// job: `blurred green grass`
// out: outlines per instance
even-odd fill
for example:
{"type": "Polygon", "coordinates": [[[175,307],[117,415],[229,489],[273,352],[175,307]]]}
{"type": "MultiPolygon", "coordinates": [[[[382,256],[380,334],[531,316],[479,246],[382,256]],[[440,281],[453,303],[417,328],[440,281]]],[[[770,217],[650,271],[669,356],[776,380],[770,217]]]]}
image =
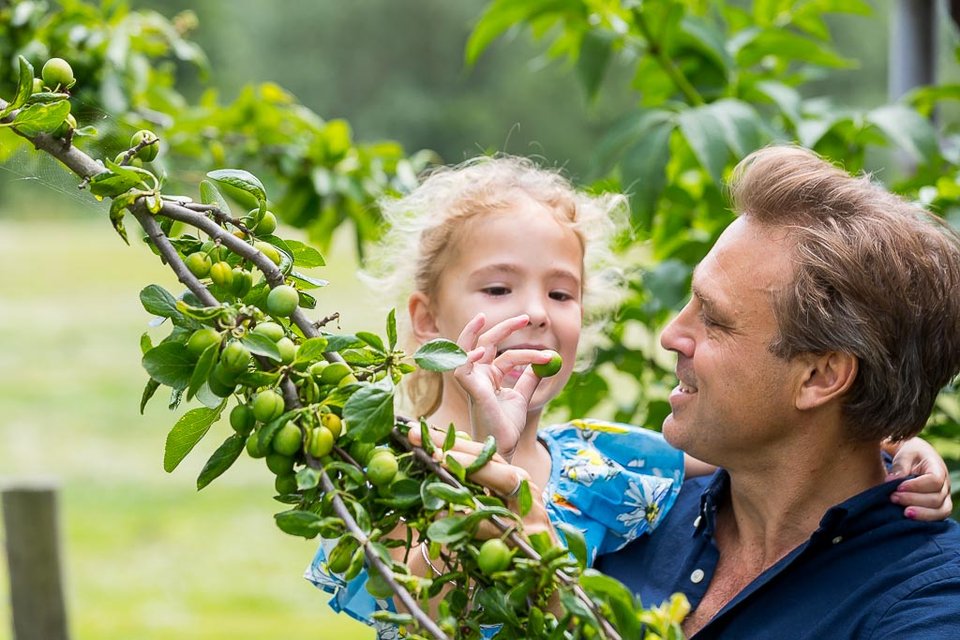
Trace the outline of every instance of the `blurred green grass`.
{"type": "MultiPolygon", "coordinates": [[[[149,328],[137,294],[142,287],[155,282],[177,292],[180,288],[168,270],[137,240],[127,248],[111,229],[105,217],[46,210],[21,198],[0,214],[0,485],[34,477],[54,478],[59,484],[63,570],[72,637],[79,640],[228,639],[318,638],[359,639],[374,637],[368,628],[328,609],[326,596],[301,578],[316,544],[281,533],[271,515],[285,507],[272,500],[272,477],[262,464],[245,457],[204,491],[197,493],[194,481],[205,461],[230,430],[225,421],[215,427],[172,475],[161,469],[166,432],[186,409],[167,411],[164,391],[158,392],[143,417],[137,409],[146,374],[140,368],[139,336],[148,329],[155,341],[166,333],[166,327],[149,328]]],[[[340,310],[343,329],[382,331],[382,317],[354,275],[356,261],[346,237],[326,256],[329,266],[314,272],[332,284],[320,292],[317,317],[340,310]]],[[[0,640],[12,633],[5,555],[0,563],[0,640]]]]}

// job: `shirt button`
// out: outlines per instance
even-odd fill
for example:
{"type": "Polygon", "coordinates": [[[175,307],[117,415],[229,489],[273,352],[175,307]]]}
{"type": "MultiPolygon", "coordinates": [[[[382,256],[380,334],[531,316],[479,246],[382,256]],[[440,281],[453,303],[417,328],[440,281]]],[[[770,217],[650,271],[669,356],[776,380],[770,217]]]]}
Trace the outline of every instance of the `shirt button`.
{"type": "Polygon", "coordinates": [[[694,525],[695,528],[699,526],[701,521],[701,516],[698,515],[694,521],[693,525],[694,525]]]}
{"type": "Polygon", "coordinates": [[[691,573],[690,578],[691,582],[695,584],[699,583],[703,580],[705,575],[703,570],[697,569],[691,573]]]}
{"type": "Polygon", "coordinates": [[[842,542],[843,538],[842,536],[837,536],[832,539],[832,543],[835,544],[842,542]]]}

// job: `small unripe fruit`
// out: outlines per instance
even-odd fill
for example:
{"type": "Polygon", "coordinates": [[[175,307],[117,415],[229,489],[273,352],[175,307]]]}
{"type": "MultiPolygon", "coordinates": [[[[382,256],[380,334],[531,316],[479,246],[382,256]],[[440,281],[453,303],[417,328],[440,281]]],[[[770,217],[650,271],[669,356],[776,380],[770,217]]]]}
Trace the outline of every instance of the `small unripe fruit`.
{"type": "Polygon", "coordinates": [[[354,384],[359,382],[358,378],[352,373],[345,376],[338,381],[337,384],[338,387],[344,387],[350,384],[354,384]]]}
{"type": "Polygon", "coordinates": [[[239,433],[245,433],[251,430],[255,425],[255,418],[250,407],[245,404],[237,404],[231,411],[229,417],[230,423],[233,429],[239,433]]]}
{"type": "Polygon", "coordinates": [[[221,249],[214,240],[208,240],[202,244],[200,251],[208,255],[213,262],[217,262],[220,261],[221,249]]]}
{"type": "Polygon", "coordinates": [[[65,119],[54,132],[53,135],[58,138],[65,138],[70,130],[75,130],[77,127],[77,122],[72,114],[68,114],[65,119]]]}
{"type": "Polygon", "coordinates": [[[339,362],[332,363],[329,363],[321,372],[319,381],[323,384],[336,384],[343,378],[352,373],[349,365],[339,362]]]}
{"type": "Polygon", "coordinates": [[[548,362],[541,364],[532,364],[532,368],[534,372],[538,377],[543,378],[554,376],[559,372],[563,364],[562,357],[554,351],[553,354],[548,362]]]}
{"type": "Polygon", "coordinates": [[[278,494],[282,495],[287,494],[296,493],[298,489],[296,475],[292,473],[279,475],[275,478],[275,489],[278,494]]]}
{"type": "Polygon", "coordinates": [[[62,87],[69,88],[76,82],[72,68],[68,62],[61,58],[55,57],[49,59],[43,66],[41,72],[41,76],[45,85],[51,88],[62,87]]]}
{"type": "Polygon", "coordinates": [[[267,311],[273,315],[284,317],[290,316],[297,308],[299,304],[299,295],[296,289],[289,285],[280,285],[270,290],[266,300],[267,311]]]}
{"type": "Polygon", "coordinates": [[[248,455],[253,458],[261,458],[265,456],[266,452],[262,451],[259,444],[259,436],[258,432],[254,431],[248,437],[245,445],[248,455]]]}
{"type": "Polygon", "coordinates": [[[325,361],[321,360],[321,361],[314,363],[309,367],[308,371],[311,376],[315,378],[318,382],[322,382],[321,377],[322,373],[329,364],[325,361]]]}
{"type": "Polygon", "coordinates": [[[262,335],[275,343],[285,336],[285,329],[278,323],[268,321],[259,323],[252,329],[252,333],[262,335]]]}
{"type": "Polygon", "coordinates": [[[262,253],[277,266],[281,263],[281,256],[279,250],[272,245],[266,242],[255,242],[253,247],[262,253]]]}
{"type": "Polygon", "coordinates": [[[383,449],[374,453],[371,457],[367,465],[367,477],[374,486],[382,486],[389,485],[396,475],[399,467],[396,457],[389,450],[383,449]]]}
{"type": "Polygon", "coordinates": [[[225,398],[232,394],[236,387],[236,375],[228,371],[218,362],[211,371],[207,381],[210,389],[213,393],[219,397],[225,398]]]}
{"type": "Polygon", "coordinates": [[[350,445],[348,452],[351,457],[359,464],[365,467],[371,458],[376,446],[372,443],[357,441],[350,445]]]}
{"type": "Polygon", "coordinates": [[[221,337],[219,332],[211,327],[205,327],[195,331],[188,340],[187,345],[187,352],[196,357],[200,356],[209,346],[219,343],[221,337]]]}
{"type": "Polygon", "coordinates": [[[257,394],[253,402],[252,408],[254,415],[260,422],[267,423],[277,418],[282,415],[285,407],[283,397],[278,393],[272,390],[266,390],[257,394]]]}
{"type": "Polygon", "coordinates": [[[339,541],[329,554],[327,561],[327,568],[334,573],[344,573],[349,567],[353,556],[359,546],[358,542],[351,536],[345,535],[339,541]]]}
{"type": "Polygon", "coordinates": [[[254,231],[258,234],[268,235],[273,233],[277,227],[277,217],[270,211],[266,211],[258,224],[254,227],[254,231]]]}
{"type": "Polygon", "coordinates": [[[279,340],[275,343],[280,354],[281,364],[291,364],[297,355],[298,347],[290,338],[284,337],[279,340]]]}
{"type": "Polygon", "coordinates": [[[384,599],[392,597],[394,593],[392,588],[380,574],[375,571],[371,571],[365,587],[368,592],[377,599],[384,599]]]}
{"type": "Polygon", "coordinates": [[[230,341],[223,350],[220,356],[220,363],[227,371],[235,374],[239,374],[246,371],[252,359],[249,351],[243,344],[238,341],[230,341]]]}
{"type": "Polygon", "coordinates": [[[275,452],[270,452],[265,456],[266,465],[270,471],[277,475],[289,474],[293,471],[294,461],[292,457],[275,452]]]}
{"type": "Polygon", "coordinates": [[[159,150],[159,139],[152,131],[144,129],[136,132],[131,138],[130,145],[131,149],[146,141],[148,144],[137,152],[136,156],[147,162],[151,162],[157,157],[159,150]]]}
{"type": "Polygon", "coordinates": [[[253,279],[251,273],[247,270],[240,267],[234,267],[233,272],[232,283],[230,289],[233,294],[239,298],[243,297],[249,292],[252,287],[253,279]]]}
{"type": "Polygon", "coordinates": [[[286,422],[274,435],[271,441],[271,445],[274,451],[286,456],[293,456],[301,450],[302,444],[302,436],[300,428],[291,422],[286,422]]]}
{"type": "Polygon", "coordinates": [[[213,264],[209,256],[201,251],[197,251],[187,256],[184,261],[189,271],[198,278],[203,278],[207,277],[213,264]]]}
{"type": "Polygon", "coordinates": [[[212,265],[210,271],[210,277],[214,284],[223,288],[229,288],[232,283],[233,275],[231,266],[226,261],[221,261],[212,265]]]}
{"type": "Polygon", "coordinates": [[[481,546],[477,560],[478,566],[483,573],[488,576],[496,572],[505,570],[510,564],[512,554],[510,549],[503,541],[498,538],[486,540],[481,546]]]}
{"type": "Polygon", "coordinates": [[[38,78],[34,78],[32,85],[32,93],[39,93],[44,91],[44,85],[42,80],[38,78]]]}
{"type": "Polygon", "coordinates": [[[334,442],[334,435],[325,427],[321,426],[311,430],[310,439],[308,443],[308,453],[315,458],[320,458],[329,454],[332,450],[334,442]]]}
{"type": "Polygon", "coordinates": [[[340,417],[332,413],[323,413],[320,417],[321,425],[328,429],[332,434],[335,439],[339,438],[342,430],[342,421],[340,417]]]}

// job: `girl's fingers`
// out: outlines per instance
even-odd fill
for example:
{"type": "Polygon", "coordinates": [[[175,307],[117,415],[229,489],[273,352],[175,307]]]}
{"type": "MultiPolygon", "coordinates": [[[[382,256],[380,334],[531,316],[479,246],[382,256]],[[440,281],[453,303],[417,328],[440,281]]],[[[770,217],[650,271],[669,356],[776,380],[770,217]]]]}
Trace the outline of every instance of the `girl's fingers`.
{"type": "Polygon", "coordinates": [[[461,331],[456,342],[458,345],[466,351],[470,351],[476,348],[480,333],[485,325],[486,321],[485,315],[481,313],[475,316],[467,323],[461,331]]]}
{"type": "MultiPolygon", "coordinates": [[[[517,500],[514,492],[525,479],[529,482],[529,474],[525,469],[499,461],[495,458],[469,476],[471,480],[488,488],[500,496],[507,498],[508,502],[517,500]]],[[[468,454],[461,451],[452,450],[447,453],[466,468],[475,460],[477,456],[468,454]]]]}
{"type": "MultiPolygon", "coordinates": [[[[463,437],[457,437],[454,446],[450,451],[455,451],[468,457],[471,461],[479,456],[484,447],[484,443],[466,439],[463,437]]],[[[413,445],[418,446],[422,444],[421,434],[418,428],[414,427],[408,432],[408,438],[413,445]]],[[[430,437],[439,448],[442,444],[446,437],[446,432],[430,429],[430,437]]],[[[491,460],[495,462],[506,464],[506,460],[499,454],[495,454],[491,460]]],[[[436,460],[442,461],[444,453],[438,448],[433,455],[436,460]]]]}
{"type": "Polygon", "coordinates": [[[897,491],[891,496],[891,500],[897,504],[907,507],[912,506],[933,509],[940,509],[945,503],[945,498],[939,494],[927,493],[903,492],[897,491]]]}
{"type": "Polygon", "coordinates": [[[517,331],[525,327],[529,324],[529,317],[526,315],[520,315],[502,321],[496,324],[481,334],[478,339],[478,344],[487,347],[494,347],[498,344],[517,331]]]}
{"type": "Polygon", "coordinates": [[[939,521],[944,520],[951,515],[952,505],[949,501],[942,507],[934,509],[922,507],[912,506],[905,509],[905,516],[911,519],[923,521],[939,521]]]}
{"type": "Polygon", "coordinates": [[[935,495],[938,499],[942,500],[950,494],[949,483],[948,477],[944,474],[932,473],[926,473],[915,478],[907,479],[898,485],[896,493],[911,493],[935,495]]]}
{"type": "Polygon", "coordinates": [[[506,371],[516,367],[525,366],[532,363],[541,364],[548,363],[552,356],[551,352],[534,349],[507,349],[492,362],[499,369],[506,371]]]}

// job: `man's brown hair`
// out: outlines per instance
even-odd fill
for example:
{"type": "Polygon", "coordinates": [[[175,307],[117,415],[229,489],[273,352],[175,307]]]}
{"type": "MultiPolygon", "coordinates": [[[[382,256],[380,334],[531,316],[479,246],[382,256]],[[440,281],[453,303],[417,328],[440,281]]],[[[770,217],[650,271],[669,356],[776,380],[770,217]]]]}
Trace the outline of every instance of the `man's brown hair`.
{"type": "Polygon", "coordinates": [[[843,406],[850,437],[859,440],[905,439],[919,433],[929,417],[938,392],[960,371],[960,236],[940,218],[892,194],[866,177],[853,177],[806,149],[788,146],[763,148],[744,159],[736,168],[731,183],[731,198],[736,212],[762,224],[786,229],[794,243],[795,277],[791,287],[779,293],[774,302],[780,335],[770,347],[779,357],[788,358],[804,353],[846,352],[858,357],[858,373],[843,406]]]}

